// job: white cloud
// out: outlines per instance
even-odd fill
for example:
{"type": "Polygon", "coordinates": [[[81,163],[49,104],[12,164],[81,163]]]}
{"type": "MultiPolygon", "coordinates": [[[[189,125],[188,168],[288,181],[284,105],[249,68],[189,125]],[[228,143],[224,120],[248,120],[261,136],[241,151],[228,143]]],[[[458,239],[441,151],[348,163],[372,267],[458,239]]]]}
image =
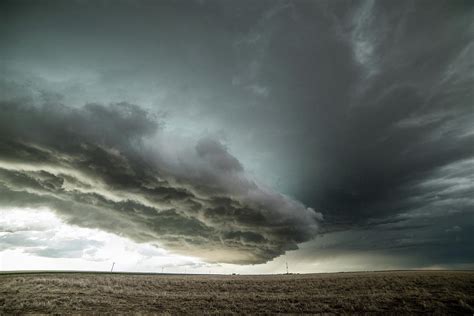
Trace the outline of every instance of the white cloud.
{"type": "Polygon", "coordinates": [[[120,236],[95,229],[84,228],[67,224],[52,211],[46,208],[32,209],[10,208],[12,209],[0,209],[0,270],[26,270],[49,269],[78,270],[109,270],[113,261],[116,263],[116,270],[160,272],[162,268],[169,272],[178,272],[186,267],[190,271],[204,265],[201,261],[195,258],[171,254],[165,250],[146,243],[136,243],[120,236]]]}

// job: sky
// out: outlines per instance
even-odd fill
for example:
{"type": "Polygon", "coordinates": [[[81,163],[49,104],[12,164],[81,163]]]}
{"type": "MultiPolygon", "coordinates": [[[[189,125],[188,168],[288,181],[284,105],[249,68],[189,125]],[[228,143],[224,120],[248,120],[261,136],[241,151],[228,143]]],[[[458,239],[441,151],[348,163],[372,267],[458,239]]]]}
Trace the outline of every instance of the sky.
{"type": "Polygon", "coordinates": [[[287,261],[291,273],[401,269],[474,269],[474,2],[457,0],[366,1],[320,0],[175,0],[59,1],[7,0],[0,3],[0,270],[110,270],[113,262],[117,271],[192,273],[285,273],[287,261]]]}

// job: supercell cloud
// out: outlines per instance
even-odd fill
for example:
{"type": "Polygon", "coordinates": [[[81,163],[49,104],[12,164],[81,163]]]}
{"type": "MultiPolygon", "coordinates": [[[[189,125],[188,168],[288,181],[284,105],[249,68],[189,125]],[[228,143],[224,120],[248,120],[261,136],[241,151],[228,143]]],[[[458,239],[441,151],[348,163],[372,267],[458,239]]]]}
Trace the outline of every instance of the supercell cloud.
{"type": "Polygon", "coordinates": [[[159,132],[158,120],[137,106],[125,103],[107,105],[89,104],[73,110],[61,104],[46,103],[38,105],[14,102],[5,102],[0,105],[3,114],[0,120],[0,146],[1,150],[0,173],[0,203],[5,206],[52,207],[70,223],[85,227],[97,228],[120,234],[139,242],[149,242],[176,252],[194,255],[213,262],[243,263],[260,263],[272,259],[288,250],[297,248],[297,244],[308,240],[315,235],[320,214],[296,201],[260,186],[247,177],[241,164],[221,143],[211,139],[201,139],[186,157],[175,156],[176,161],[167,162],[159,155],[160,147],[152,151],[145,146],[145,140],[159,132]]]}
{"type": "Polygon", "coordinates": [[[0,21],[0,207],[51,208],[67,223],[114,233],[139,242],[147,242],[180,254],[198,256],[210,262],[263,263],[294,249],[299,261],[312,262],[354,253],[394,258],[393,267],[423,267],[432,266],[473,267],[474,227],[474,8],[472,1],[346,1],[342,0],[320,1],[205,1],[2,1],[0,21]]]}

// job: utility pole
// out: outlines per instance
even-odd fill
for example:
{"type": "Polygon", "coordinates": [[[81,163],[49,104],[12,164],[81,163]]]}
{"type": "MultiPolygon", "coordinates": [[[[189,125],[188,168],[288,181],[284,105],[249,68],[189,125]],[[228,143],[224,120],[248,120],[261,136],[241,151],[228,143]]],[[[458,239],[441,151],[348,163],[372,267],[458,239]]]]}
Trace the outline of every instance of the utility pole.
{"type": "Polygon", "coordinates": [[[286,260],[286,274],[289,274],[288,266],[288,262],[286,260]]]}
{"type": "Polygon", "coordinates": [[[115,263],[116,262],[113,262],[111,270],[112,273],[114,268],[115,263]]]}

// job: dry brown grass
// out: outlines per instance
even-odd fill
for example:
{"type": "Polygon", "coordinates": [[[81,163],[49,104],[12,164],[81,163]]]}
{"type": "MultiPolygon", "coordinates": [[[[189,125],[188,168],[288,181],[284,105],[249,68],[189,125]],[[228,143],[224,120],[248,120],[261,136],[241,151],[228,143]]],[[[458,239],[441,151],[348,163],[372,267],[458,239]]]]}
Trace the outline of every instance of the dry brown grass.
{"type": "Polygon", "coordinates": [[[29,313],[58,313],[62,314],[79,313],[131,313],[183,314],[224,313],[228,314],[259,313],[269,314],[280,313],[388,313],[474,314],[474,272],[448,271],[394,271],[385,272],[251,276],[195,275],[157,275],[81,273],[49,273],[0,275],[0,314],[29,313]]]}

